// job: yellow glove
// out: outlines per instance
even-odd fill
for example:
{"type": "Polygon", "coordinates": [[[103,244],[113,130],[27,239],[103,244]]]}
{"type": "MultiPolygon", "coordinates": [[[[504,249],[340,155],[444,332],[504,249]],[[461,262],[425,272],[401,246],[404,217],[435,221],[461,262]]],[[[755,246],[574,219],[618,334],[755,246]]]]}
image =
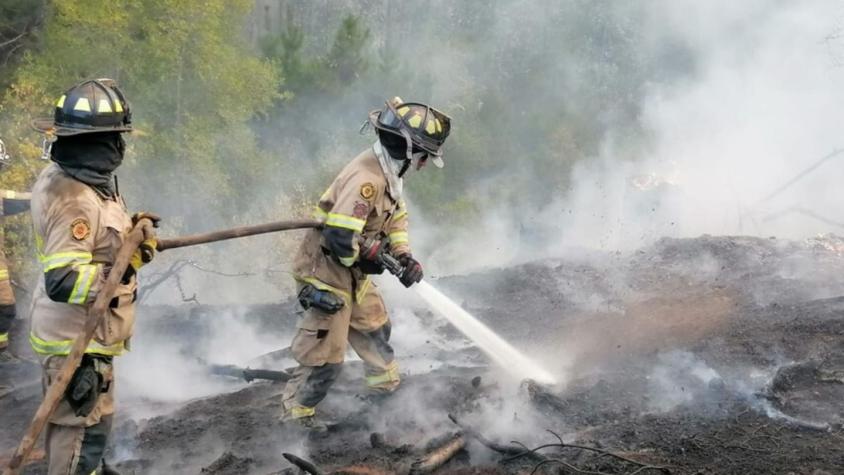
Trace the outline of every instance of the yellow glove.
{"type": "Polygon", "coordinates": [[[143,241],[133,254],[127,267],[121,279],[121,283],[128,284],[132,276],[136,275],[139,269],[144,265],[148,263],[153,259],[157,245],[157,240],[154,238],[150,238],[143,241]]]}
{"type": "Polygon", "coordinates": [[[143,241],[133,254],[129,264],[137,271],[144,265],[152,261],[155,255],[155,251],[157,246],[157,241],[154,237],[143,241]]]}

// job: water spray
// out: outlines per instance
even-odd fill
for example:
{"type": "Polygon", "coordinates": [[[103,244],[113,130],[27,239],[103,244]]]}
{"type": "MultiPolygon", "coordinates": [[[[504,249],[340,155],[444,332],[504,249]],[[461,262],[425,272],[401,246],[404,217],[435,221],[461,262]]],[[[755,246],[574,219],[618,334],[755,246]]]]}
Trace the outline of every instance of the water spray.
{"type": "Polygon", "coordinates": [[[433,309],[445,318],[455,327],[473,342],[496,363],[512,375],[520,379],[531,379],[544,384],[556,384],[556,378],[550,373],[518,350],[452,300],[423,280],[414,287],[418,295],[433,309]]]}
{"type": "MultiPolygon", "coordinates": [[[[550,373],[518,350],[452,300],[423,280],[414,287],[417,293],[429,306],[446,319],[456,328],[473,342],[496,363],[518,379],[532,379],[543,384],[556,384],[556,378],[550,373]]],[[[405,269],[397,259],[380,249],[374,257],[392,274],[400,278],[405,269]]],[[[371,243],[366,241],[362,246],[365,250],[371,243]]]]}

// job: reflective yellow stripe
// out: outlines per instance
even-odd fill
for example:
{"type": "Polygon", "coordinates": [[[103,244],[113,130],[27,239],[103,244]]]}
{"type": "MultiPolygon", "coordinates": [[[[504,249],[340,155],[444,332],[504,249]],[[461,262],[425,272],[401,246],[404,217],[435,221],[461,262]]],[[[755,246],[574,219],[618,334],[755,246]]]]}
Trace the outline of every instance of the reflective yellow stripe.
{"type": "Polygon", "coordinates": [[[358,290],[355,296],[356,302],[361,302],[363,298],[370,286],[371,280],[368,275],[364,277],[364,280],[358,283],[358,290]]]}
{"type": "Polygon", "coordinates": [[[82,264],[78,266],[78,276],[75,283],[68,301],[68,303],[75,304],[83,304],[87,302],[89,293],[98,271],[99,266],[95,264],[82,264]]]}
{"type": "MultiPolygon", "coordinates": [[[[294,276],[296,280],[304,283],[308,283],[320,290],[329,291],[341,296],[346,302],[348,304],[351,299],[351,295],[349,292],[341,290],[335,287],[328,285],[314,277],[294,276]]],[[[360,302],[371,285],[371,280],[368,275],[363,280],[358,283],[358,289],[355,296],[355,301],[360,302]]]]}
{"type": "Polygon", "coordinates": [[[406,209],[402,208],[396,215],[395,214],[392,221],[394,222],[394,223],[403,218],[407,216],[407,214],[408,214],[406,209]]]}
{"type": "Polygon", "coordinates": [[[8,334],[9,333],[0,333],[0,343],[6,343],[9,341],[8,334]]]}
{"type": "Polygon", "coordinates": [[[9,280],[9,274],[8,269],[0,269],[0,281],[9,280]]]}
{"type": "Polygon", "coordinates": [[[14,191],[6,190],[3,193],[3,198],[8,199],[15,199],[17,195],[18,194],[14,191]]]}
{"type": "MultiPolygon", "coordinates": [[[[32,347],[35,352],[43,355],[52,355],[65,356],[69,354],[73,344],[73,340],[50,341],[46,341],[37,337],[34,333],[30,333],[30,342],[32,347]]],[[[118,356],[124,353],[125,349],[124,342],[120,342],[116,344],[108,346],[101,345],[92,340],[85,351],[87,353],[99,354],[109,356],[118,356]]]]}
{"type": "Polygon", "coordinates": [[[383,373],[372,375],[366,377],[366,382],[369,387],[375,387],[387,383],[400,382],[400,377],[397,362],[393,361],[383,373]]]}
{"type": "Polygon", "coordinates": [[[75,264],[89,264],[92,260],[92,254],[89,252],[61,252],[48,255],[39,255],[39,259],[41,262],[45,272],[54,269],[64,267],[75,264]]]}
{"type": "Polygon", "coordinates": [[[328,213],[328,216],[325,222],[326,225],[350,230],[361,233],[367,221],[346,215],[335,213],[328,213]]]}
{"type": "Polygon", "coordinates": [[[317,219],[320,220],[324,220],[328,218],[328,213],[323,210],[318,206],[316,206],[313,212],[313,216],[317,219]]]}
{"type": "Polygon", "coordinates": [[[404,231],[397,231],[389,234],[389,237],[391,244],[396,245],[401,244],[405,244],[409,242],[408,232],[404,231]]]}
{"type": "Polygon", "coordinates": [[[294,278],[298,281],[305,283],[308,283],[320,290],[329,291],[334,293],[342,297],[348,304],[351,299],[350,293],[336,288],[325,283],[319,280],[314,277],[309,277],[295,276],[294,278]]]}
{"type": "Polygon", "coordinates": [[[307,417],[311,417],[315,415],[315,407],[298,406],[298,405],[290,409],[290,416],[294,419],[298,419],[307,417]]]}
{"type": "Polygon", "coordinates": [[[338,257],[338,259],[343,266],[347,267],[351,267],[356,261],[358,256],[354,255],[355,256],[347,257],[338,257]]]}

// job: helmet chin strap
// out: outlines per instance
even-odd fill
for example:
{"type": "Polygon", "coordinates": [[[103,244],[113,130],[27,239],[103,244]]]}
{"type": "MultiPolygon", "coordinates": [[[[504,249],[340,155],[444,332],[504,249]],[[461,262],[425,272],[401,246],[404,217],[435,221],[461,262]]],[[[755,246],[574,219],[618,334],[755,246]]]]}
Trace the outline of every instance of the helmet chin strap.
{"type": "Polygon", "coordinates": [[[411,164],[411,160],[403,160],[402,167],[398,174],[398,178],[402,178],[409,169],[411,164]]]}

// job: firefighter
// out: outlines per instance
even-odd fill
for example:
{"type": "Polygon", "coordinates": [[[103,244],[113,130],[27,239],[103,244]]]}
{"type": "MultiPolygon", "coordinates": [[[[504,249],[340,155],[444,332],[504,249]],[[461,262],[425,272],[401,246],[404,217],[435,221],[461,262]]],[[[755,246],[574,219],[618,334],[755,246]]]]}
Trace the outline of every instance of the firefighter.
{"type": "MultiPolygon", "coordinates": [[[[0,364],[11,363],[17,361],[8,349],[9,345],[9,332],[16,315],[16,303],[4,250],[4,238],[2,229],[0,229],[0,364]]],[[[9,216],[29,210],[30,194],[6,190],[0,190],[0,216],[9,216]]],[[[5,144],[0,139],[0,171],[9,162],[9,156],[6,152],[5,144]]]]}
{"type": "MultiPolygon", "coordinates": [[[[87,80],[71,88],[58,99],[53,118],[35,119],[32,126],[54,140],[47,153],[52,162],[39,174],[32,191],[31,209],[37,254],[43,269],[43,278],[38,281],[32,300],[30,344],[42,362],[44,391],[58,374],[75,338],[82,331],[89,309],[103,285],[120,245],[139,218],[147,217],[157,224],[157,217],[142,212],[130,217],[119,193],[114,172],[122,162],[125,149],[122,133],[132,131],[130,107],[122,92],[111,79],[87,80]]],[[[154,256],[155,236],[148,235],[121,279],[104,324],[99,327],[69,385],[64,397],[49,420],[46,430],[46,448],[50,475],[90,474],[100,467],[113,419],[115,386],[113,359],[127,350],[133,331],[138,269],[154,256]]]]}
{"type": "Polygon", "coordinates": [[[371,112],[365,127],[371,125],[377,134],[376,142],[346,165],[321,197],[314,215],[325,223],[324,228],[308,231],[299,249],[293,265],[298,287],[298,300],[306,311],[291,345],[293,355],[299,364],[283,393],[283,421],[294,421],[308,428],[324,430],[325,426],[314,418],[316,405],[322,400],[339,373],[348,342],[364,362],[366,385],[373,391],[390,393],[400,384],[399,370],[390,342],[391,325],[381,296],[370,278],[370,274],[380,274],[384,269],[378,259],[379,253],[388,252],[403,265],[400,281],[407,287],[422,280],[422,266],[412,255],[408,237],[408,219],[406,205],[402,197],[403,178],[409,169],[419,170],[429,161],[442,168],[442,146],[450,131],[450,118],[425,104],[405,103],[397,97],[385,103],[385,107],[371,112]]]}

